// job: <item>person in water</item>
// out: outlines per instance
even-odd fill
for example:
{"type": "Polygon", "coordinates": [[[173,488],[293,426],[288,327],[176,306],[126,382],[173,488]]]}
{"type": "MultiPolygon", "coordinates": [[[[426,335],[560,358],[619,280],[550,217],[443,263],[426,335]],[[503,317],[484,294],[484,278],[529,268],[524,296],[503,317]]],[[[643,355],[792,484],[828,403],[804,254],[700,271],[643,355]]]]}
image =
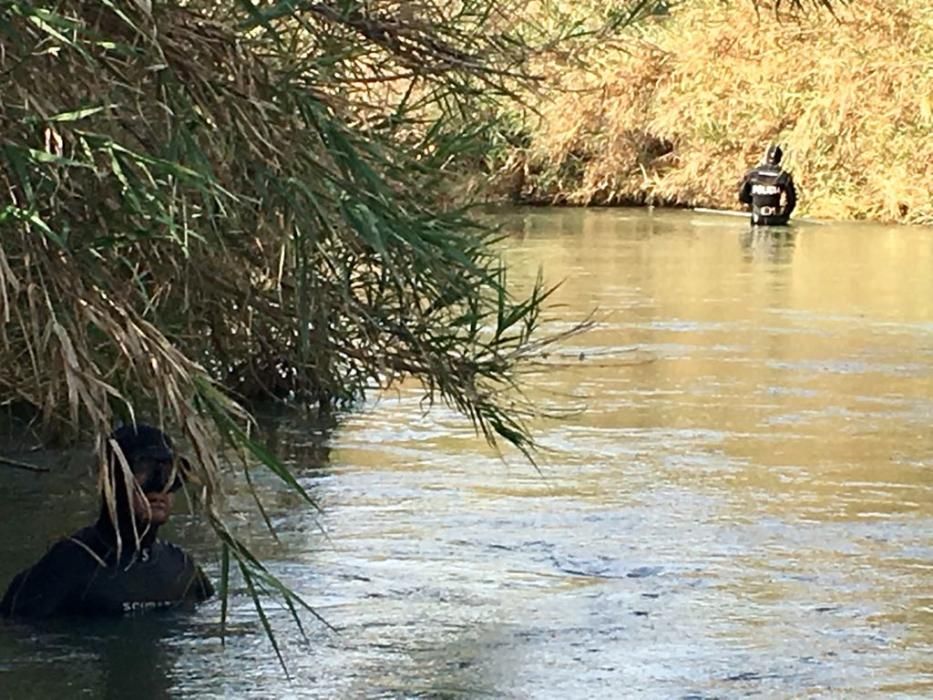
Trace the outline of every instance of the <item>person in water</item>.
{"type": "Polygon", "coordinates": [[[796,192],[793,177],[780,166],[783,152],[779,145],[772,145],[767,148],[762,163],[751,170],[744,177],[739,194],[739,202],[751,206],[751,216],[752,224],[765,226],[786,225],[796,205],[796,192]]]}
{"type": "Polygon", "coordinates": [[[174,494],[182,485],[182,468],[187,467],[187,460],[176,455],[169,437],[157,428],[137,423],[119,428],[111,434],[107,447],[107,479],[113,498],[103,498],[98,522],[56,543],[36,564],[15,576],[0,604],[0,616],[18,618],[42,618],[64,615],[112,615],[196,603],[211,597],[214,591],[210,581],[187,553],[175,545],[156,539],[157,531],[170,517],[174,494]]]}

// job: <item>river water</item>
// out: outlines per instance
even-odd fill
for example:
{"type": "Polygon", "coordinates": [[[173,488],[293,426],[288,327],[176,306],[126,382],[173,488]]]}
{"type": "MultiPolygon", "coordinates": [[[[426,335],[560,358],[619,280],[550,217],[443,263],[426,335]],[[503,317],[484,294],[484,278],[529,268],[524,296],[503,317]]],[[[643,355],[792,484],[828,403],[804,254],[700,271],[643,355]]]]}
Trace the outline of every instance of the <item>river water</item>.
{"type": "MultiPolygon", "coordinates": [[[[258,481],[280,535],[278,544],[257,525],[244,493],[230,495],[252,543],[278,575],[298,589],[337,631],[306,617],[304,639],[279,605],[268,607],[291,677],[279,665],[240,581],[234,593],[225,648],[218,639],[220,604],[212,601],[191,614],[158,614],[116,621],[53,622],[36,628],[0,623],[0,698],[404,698],[545,698],[932,697],[933,683],[933,230],[857,224],[799,225],[788,231],[750,233],[744,221],[685,212],[538,209],[503,212],[515,281],[524,285],[542,265],[548,281],[563,280],[547,327],[561,331],[596,308],[596,327],[529,365],[530,394],[558,416],[537,421],[539,472],[512,452],[499,459],[459,416],[439,406],[424,414],[416,387],[404,387],[350,416],[332,433],[320,433],[292,418],[268,418],[275,442],[323,508],[315,515],[269,478],[258,481]]],[[[0,582],[33,561],[52,539],[80,527],[96,510],[79,454],[32,456],[54,469],[47,476],[4,470],[0,484],[0,582]]],[[[178,515],[168,530],[218,577],[217,549],[195,516],[178,515]]]]}

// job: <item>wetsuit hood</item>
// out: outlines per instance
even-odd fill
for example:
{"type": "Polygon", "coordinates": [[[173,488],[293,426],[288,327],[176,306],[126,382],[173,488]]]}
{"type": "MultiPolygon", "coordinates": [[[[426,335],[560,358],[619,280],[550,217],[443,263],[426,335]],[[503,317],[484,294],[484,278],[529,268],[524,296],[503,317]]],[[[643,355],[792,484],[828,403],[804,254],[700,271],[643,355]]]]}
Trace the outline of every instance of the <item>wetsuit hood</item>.
{"type": "Polygon", "coordinates": [[[777,166],[781,163],[783,156],[783,151],[780,146],[776,144],[773,144],[768,146],[763,156],[762,163],[768,165],[777,166]]]}
{"type": "Polygon", "coordinates": [[[100,513],[95,527],[106,542],[122,552],[130,552],[150,546],[155,539],[158,526],[135,520],[130,496],[136,488],[136,484],[127,485],[127,474],[116,452],[118,448],[130,469],[147,493],[165,490],[174,491],[181,487],[181,474],[168,468],[144,473],[142,465],[150,460],[182,466],[183,458],[176,461],[176,454],[171,439],[162,431],[155,427],[140,423],[122,426],[111,433],[106,446],[106,482],[112,495],[112,503],[108,503],[106,495],[102,492],[100,513]]]}
{"type": "Polygon", "coordinates": [[[124,456],[130,468],[137,476],[146,491],[160,491],[168,487],[170,491],[175,491],[182,487],[183,474],[190,473],[190,465],[184,457],[177,455],[169,436],[159,429],[140,423],[123,426],[114,431],[107,442],[107,461],[113,467],[120,467],[120,461],[115,453],[114,444],[124,456]],[[172,469],[160,468],[152,472],[146,468],[152,462],[175,465],[172,469]]]}

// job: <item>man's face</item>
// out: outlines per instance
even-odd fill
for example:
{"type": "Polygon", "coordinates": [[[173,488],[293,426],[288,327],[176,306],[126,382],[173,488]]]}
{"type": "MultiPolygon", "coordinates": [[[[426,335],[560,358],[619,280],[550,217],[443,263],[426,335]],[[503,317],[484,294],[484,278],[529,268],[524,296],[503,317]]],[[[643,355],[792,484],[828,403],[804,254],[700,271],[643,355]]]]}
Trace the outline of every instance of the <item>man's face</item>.
{"type": "Polygon", "coordinates": [[[155,527],[161,526],[169,519],[174,498],[172,491],[174,483],[173,465],[171,461],[158,460],[149,458],[141,458],[134,460],[133,469],[136,481],[143,493],[134,492],[134,507],[135,515],[139,522],[155,527]]]}

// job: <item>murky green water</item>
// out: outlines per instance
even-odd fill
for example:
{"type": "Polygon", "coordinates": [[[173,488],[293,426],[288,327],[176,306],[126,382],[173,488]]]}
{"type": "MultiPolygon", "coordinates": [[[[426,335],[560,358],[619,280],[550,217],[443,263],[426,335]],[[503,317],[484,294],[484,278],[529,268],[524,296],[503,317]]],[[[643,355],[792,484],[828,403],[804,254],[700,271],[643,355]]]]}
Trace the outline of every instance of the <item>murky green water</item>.
{"type": "MultiPolygon", "coordinates": [[[[539,424],[542,477],[514,455],[501,463],[457,416],[439,408],[423,416],[415,390],[386,397],[324,438],[291,421],[276,421],[276,437],[324,509],[325,540],[310,515],[271,481],[262,484],[283,539],[277,546],[256,527],[254,540],[276,572],[303,592],[340,633],[309,620],[304,642],[279,608],[270,611],[293,676],[285,680],[242,589],[236,592],[226,650],[217,639],[219,603],[205,605],[196,614],[26,628],[0,624],[0,698],[533,697],[537,698],[930,697],[933,686],[933,230],[861,225],[801,226],[784,235],[749,235],[744,222],[678,212],[532,210],[508,214],[516,276],[530,279],[539,263],[553,282],[564,278],[555,330],[599,307],[597,327],[533,366],[534,393],[546,406],[579,408],[575,415],[539,424]]],[[[1,472],[0,581],[36,558],[51,537],[77,529],[95,510],[89,484],[76,494],[82,466],[46,455],[55,475],[1,472]]],[[[191,518],[178,517],[170,534],[193,550],[215,576],[218,569],[211,540],[191,518]]]]}

